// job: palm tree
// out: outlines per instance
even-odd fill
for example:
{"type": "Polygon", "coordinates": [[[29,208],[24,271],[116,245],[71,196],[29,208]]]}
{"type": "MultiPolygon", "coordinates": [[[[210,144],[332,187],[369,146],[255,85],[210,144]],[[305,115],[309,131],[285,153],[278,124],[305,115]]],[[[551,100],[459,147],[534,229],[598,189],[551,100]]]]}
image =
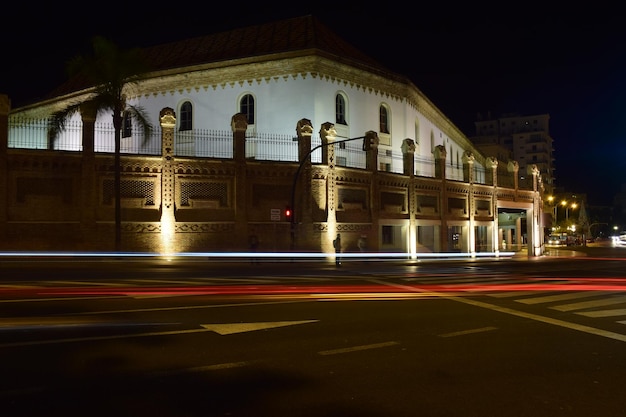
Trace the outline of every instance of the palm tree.
{"type": "Polygon", "coordinates": [[[115,136],[115,166],[114,183],[115,205],[115,250],[119,252],[121,248],[121,172],[120,155],[122,124],[125,116],[132,119],[144,134],[144,141],[148,139],[153,129],[143,108],[127,103],[125,91],[130,85],[138,83],[147,71],[138,49],[121,50],[110,41],[100,36],[93,38],[92,42],[94,55],[89,57],[78,56],[70,60],[67,65],[67,71],[70,76],[83,76],[94,91],[82,102],[74,103],[54,113],[50,119],[48,134],[50,143],[54,142],[61,131],[65,129],[65,122],[72,116],[79,112],[81,107],[87,104],[92,106],[98,114],[108,112],[112,113],[115,136]]]}

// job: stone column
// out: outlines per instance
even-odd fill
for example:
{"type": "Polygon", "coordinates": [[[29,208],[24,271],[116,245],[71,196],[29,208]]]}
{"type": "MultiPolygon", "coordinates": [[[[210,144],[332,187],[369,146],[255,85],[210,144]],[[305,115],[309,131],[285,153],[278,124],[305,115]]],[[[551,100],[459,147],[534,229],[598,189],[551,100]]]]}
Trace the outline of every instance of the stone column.
{"type": "Polygon", "coordinates": [[[463,155],[463,165],[464,181],[469,183],[468,202],[469,217],[468,232],[468,245],[469,251],[473,256],[476,252],[476,227],[475,223],[476,209],[476,204],[474,192],[474,165],[475,159],[473,153],[469,151],[465,151],[463,155]]]}
{"type": "Polygon", "coordinates": [[[8,195],[8,157],[7,153],[8,149],[8,117],[11,107],[11,103],[7,95],[0,94],[0,242],[6,242],[7,238],[7,229],[8,213],[7,208],[9,200],[8,195]]]}
{"type": "Polygon", "coordinates": [[[237,113],[231,119],[231,128],[233,135],[233,156],[236,166],[235,170],[236,174],[236,179],[234,183],[235,221],[235,239],[237,246],[244,250],[248,250],[249,246],[248,241],[248,236],[252,233],[248,229],[247,202],[247,190],[248,186],[247,175],[247,167],[245,154],[246,148],[246,133],[248,125],[247,119],[245,115],[241,113],[237,113]]]}
{"type": "Polygon", "coordinates": [[[403,171],[404,175],[414,176],[415,169],[414,168],[414,161],[415,143],[412,139],[408,138],[403,140],[401,148],[403,156],[403,171]]]}
{"type": "Polygon", "coordinates": [[[499,253],[501,247],[500,243],[501,235],[499,232],[498,211],[497,194],[498,175],[497,174],[498,160],[493,157],[488,157],[486,161],[486,168],[491,170],[491,176],[485,176],[488,181],[488,184],[493,186],[491,198],[492,210],[492,216],[493,220],[492,225],[492,231],[491,235],[492,239],[492,248],[495,253],[499,253]]]}
{"type": "Polygon", "coordinates": [[[161,163],[162,167],[161,180],[161,245],[162,251],[165,255],[175,253],[178,249],[176,239],[175,196],[174,147],[174,131],[176,123],[176,116],[173,108],[163,108],[160,113],[159,118],[162,131],[162,158],[161,163]]]}
{"type": "MultiPolygon", "coordinates": [[[[543,253],[544,234],[542,218],[543,220],[543,199],[542,201],[543,187],[540,171],[536,164],[527,167],[529,175],[530,173],[533,177],[533,185],[534,197],[532,221],[532,225],[527,225],[527,229],[529,230],[528,255],[539,256],[543,253]]],[[[585,244],[585,236],[583,236],[583,244],[585,244]]],[[[586,231],[583,228],[583,232],[588,231],[588,226],[586,231]]]]}
{"type": "Polygon", "coordinates": [[[408,198],[409,224],[408,237],[409,235],[409,251],[412,256],[415,256],[417,249],[416,214],[417,201],[413,181],[415,173],[415,164],[414,160],[415,142],[409,138],[405,138],[401,148],[403,156],[403,171],[404,175],[408,175],[410,179],[408,183],[407,198],[408,198]]]}
{"type": "Polygon", "coordinates": [[[379,139],[377,133],[374,131],[368,131],[365,134],[364,142],[365,141],[369,144],[369,148],[366,152],[366,170],[374,172],[378,171],[378,153],[379,139]]]}
{"type": "MultiPolygon", "coordinates": [[[[293,211],[294,241],[297,235],[298,245],[307,248],[313,249],[313,242],[311,241],[312,223],[312,205],[311,194],[312,186],[311,169],[312,165],[310,156],[311,154],[311,139],[313,128],[311,121],[307,119],[301,119],[297,124],[296,131],[298,142],[298,158],[301,168],[293,190],[294,207],[290,207],[293,211]]],[[[319,242],[317,242],[315,249],[319,249],[319,242]]]]}
{"type": "Polygon", "coordinates": [[[236,113],[231,119],[231,127],[233,134],[233,157],[236,162],[244,162],[245,160],[246,137],[245,137],[248,125],[246,115],[240,113],[236,113]]]}
{"type": "Polygon", "coordinates": [[[474,169],[475,157],[471,151],[465,151],[463,155],[463,177],[464,181],[471,184],[475,182],[475,174],[474,169]]]}
{"type": "Polygon", "coordinates": [[[95,124],[97,113],[97,109],[90,101],[81,105],[80,110],[82,121],[82,149],[81,184],[81,226],[82,240],[87,250],[95,250],[98,246],[97,242],[91,242],[96,235],[96,214],[98,203],[98,190],[95,163],[94,145],[95,131],[95,124]]]}
{"type": "Polygon", "coordinates": [[[514,183],[514,189],[517,191],[519,187],[518,185],[519,181],[519,165],[517,161],[509,161],[507,166],[507,170],[509,173],[513,173],[514,183]]]}
{"type": "Polygon", "coordinates": [[[448,251],[448,233],[447,218],[449,214],[448,211],[448,203],[446,177],[446,163],[447,151],[443,145],[437,145],[433,151],[435,162],[435,178],[436,178],[441,180],[440,191],[441,219],[441,226],[440,230],[441,244],[440,251],[448,251]]]}
{"type": "Polygon", "coordinates": [[[365,138],[369,145],[366,156],[366,169],[371,175],[370,183],[369,208],[371,228],[368,238],[371,245],[373,245],[372,250],[379,250],[381,245],[380,238],[380,214],[381,210],[380,197],[380,184],[378,166],[378,153],[379,139],[376,131],[366,131],[365,138]]]}
{"type": "Polygon", "coordinates": [[[433,151],[435,162],[435,178],[446,180],[446,163],[447,151],[443,145],[437,145],[433,151]]]}
{"type": "Polygon", "coordinates": [[[336,216],[336,201],[337,193],[336,186],[335,155],[334,142],[336,138],[336,131],[333,123],[327,122],[321,125],[320,134],[322,145],[322,160],[327,166],[327,176],[326,186],[327,200],[327,234],[322,240],[322,250],[327,253],[334,253],[333,241],[338,233],[342,232],[338,228],[336,216]]]}
{"type": "Polygon", "coordinates": [[[486,168],[491,170],[492,171],[490,177],[487,172],[486,175],[486,179],[487,185],[491,185],[495,187],[497,186],[498,182],[497,173],[498,161],[496,158],[492,157],[488,157],[486,160],[486,168]]]}

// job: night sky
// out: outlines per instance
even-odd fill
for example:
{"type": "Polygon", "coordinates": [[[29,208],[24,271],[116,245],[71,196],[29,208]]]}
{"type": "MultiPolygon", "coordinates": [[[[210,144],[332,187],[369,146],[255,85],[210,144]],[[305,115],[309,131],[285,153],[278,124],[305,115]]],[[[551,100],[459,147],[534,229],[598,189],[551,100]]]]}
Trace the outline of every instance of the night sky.
{"type": "Polygon", "coordinates": [[[156,2],[129,2],[112,9],[112,2],[77,5],[70,1],[35,6],[26,2],[16,4],[12,15],[4,15],[5,31],[0,79],[0,93],[8,94],[14,108],[36,101],[66,80],[65,65],[72,56],[90,54],[92,36],[103,35],[123,47],[142,47],[279,19],[312,14],[345,39],[389,68],[408,77],[467,136],[474,135],[474,123],[478,113],[496,116],[506,113],[550,114],[551,134],[554,140],[557,185],[575,193],[587,193],[589,205],[611,205],[614,196],[626,180],[626,27],[620,11],[596,2],[575,9],[525,2],[479,6],[472,2],[465,6],[443,2],[427,6],[416,2],[409,10],[393,2],[348,7],[335,4],[325,7],[306,4],[286,6],[270,2],[226,4],[225,10],[194,12],[186,2],[159,7],[156,2]]]}

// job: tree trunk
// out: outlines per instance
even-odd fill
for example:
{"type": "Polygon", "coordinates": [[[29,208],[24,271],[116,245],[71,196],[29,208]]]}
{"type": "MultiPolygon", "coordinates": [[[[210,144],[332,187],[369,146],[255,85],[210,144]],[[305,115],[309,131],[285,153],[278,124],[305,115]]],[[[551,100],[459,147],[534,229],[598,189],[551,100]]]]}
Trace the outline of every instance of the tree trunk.
{"type": "Polygon", "coordinates": [[[115,251],[120,253],[122,248],[121,231],[121,139],[122,117],[121,112],[115,112],[113,119],[115,135],[114,182],[115,206],[115,251]]]}

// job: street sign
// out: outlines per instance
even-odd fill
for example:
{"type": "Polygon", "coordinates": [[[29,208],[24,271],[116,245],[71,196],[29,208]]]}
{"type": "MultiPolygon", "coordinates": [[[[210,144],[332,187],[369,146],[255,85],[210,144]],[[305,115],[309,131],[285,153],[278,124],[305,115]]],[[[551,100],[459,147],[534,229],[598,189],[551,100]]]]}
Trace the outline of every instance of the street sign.
{"type": "Polygon", "coordinates": [[[279,209],[274,209],[274,208],[270,210],[270,215],[271,221],[280,221],[281,219],[281,210],[279,209]]]}

